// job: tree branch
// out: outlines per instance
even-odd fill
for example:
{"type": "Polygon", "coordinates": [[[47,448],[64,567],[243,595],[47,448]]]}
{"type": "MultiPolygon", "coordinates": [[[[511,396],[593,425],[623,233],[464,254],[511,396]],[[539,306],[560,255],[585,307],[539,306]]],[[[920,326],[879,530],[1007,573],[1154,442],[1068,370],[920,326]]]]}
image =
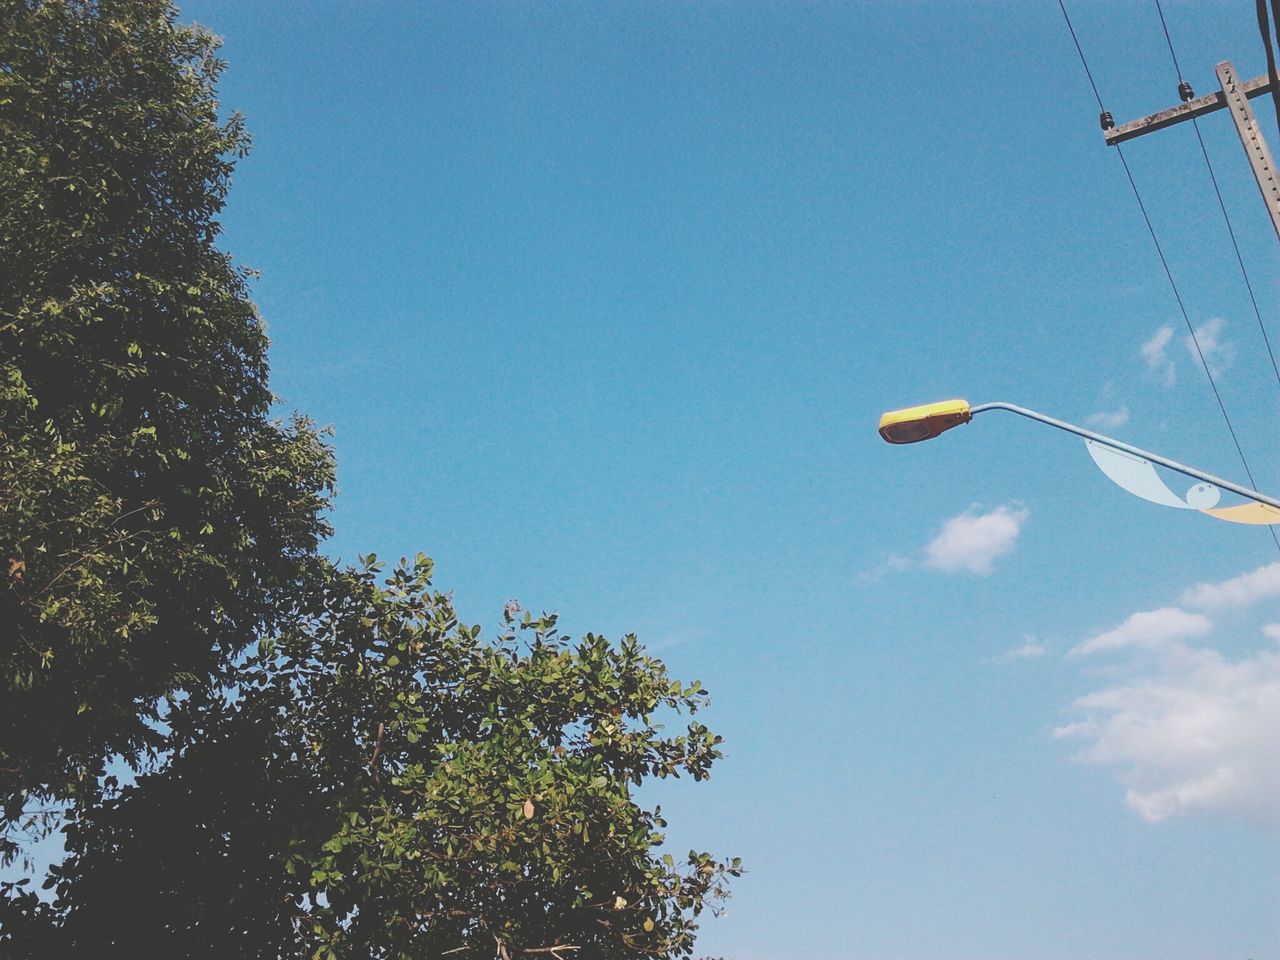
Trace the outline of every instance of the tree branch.
{"type": "Polygon", "coordinates": [[[376,766],[377,761],[380,755],[385,728],[385,723],[380,721],[378,725],[374,750],[368,762],[368,767],[372,772],[375,783],[380,783],[380,779],[376,766]]]}

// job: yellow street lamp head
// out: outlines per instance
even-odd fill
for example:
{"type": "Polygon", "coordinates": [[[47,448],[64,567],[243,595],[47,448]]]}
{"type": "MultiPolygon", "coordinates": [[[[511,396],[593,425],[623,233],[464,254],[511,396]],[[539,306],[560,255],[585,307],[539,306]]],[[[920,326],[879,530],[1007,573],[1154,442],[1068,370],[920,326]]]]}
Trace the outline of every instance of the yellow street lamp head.
{"type": "Polygon", "coordinates": [[[947,430],[972,420],[972,414],[968,402],[960,398],[883,413],[880,420],[879,432],[883,439],[892,444],[908,444],[933,438],[947,430]]]}

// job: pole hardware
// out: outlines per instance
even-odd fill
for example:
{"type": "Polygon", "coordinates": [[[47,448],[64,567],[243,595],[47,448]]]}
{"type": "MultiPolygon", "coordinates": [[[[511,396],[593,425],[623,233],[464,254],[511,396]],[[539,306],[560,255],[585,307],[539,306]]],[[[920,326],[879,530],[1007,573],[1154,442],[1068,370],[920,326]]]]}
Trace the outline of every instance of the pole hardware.
{"type": "Polygon", "coordinates": [[[1224,109],[1230,113],[1276,232],[1280,237],[1280,180],[1269,150],[1248,100],[1273,91],[1270,78],[1265,75],[1241,82],[1230,61],[1223,61],[1215,67],[1221,89],[1213,93],[1196,98],[1190,85],[1184,81],[1178,87],[1183,104],[1116,126],[1106,124],[1110,114],[1104,113],[1103,132],[1105,143],[1112,146],[1161,129],[1224,109]]]}

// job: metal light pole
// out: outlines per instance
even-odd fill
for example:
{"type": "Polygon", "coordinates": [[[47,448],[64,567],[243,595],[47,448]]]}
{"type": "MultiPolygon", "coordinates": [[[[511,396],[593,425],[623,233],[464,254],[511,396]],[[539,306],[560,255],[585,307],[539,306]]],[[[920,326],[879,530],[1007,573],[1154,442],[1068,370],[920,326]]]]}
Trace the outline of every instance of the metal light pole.
{"type": "Polygon", "coordinates": [[[968,422],[977,414],[994,410],[1003,410],[1040,422],[1118,451],[1155,463],[1186,476],[1221,488],[1278,511],[1275,516],[1244,521],[1254,523],[1280,523],[1280,500],[1165,457],[1084,428],[1011,403],[993,402],[970,406],[965,400],[951,400],[943,402],[888,412],[880,418],[879,433],[887,442],[897,444],[913,443],[933,438],[945,431],[968,422]]]}

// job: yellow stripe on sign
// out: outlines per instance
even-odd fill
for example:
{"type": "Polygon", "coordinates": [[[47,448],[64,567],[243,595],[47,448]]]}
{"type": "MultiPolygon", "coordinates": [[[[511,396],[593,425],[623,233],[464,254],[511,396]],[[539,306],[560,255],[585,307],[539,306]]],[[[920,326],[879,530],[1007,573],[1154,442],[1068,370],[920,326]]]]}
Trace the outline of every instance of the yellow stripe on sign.
{"type": "Polygon", "coordinates": [[[1236,523],[1258,525],[1271,525],[1280,524],[1280,509],[1258,502],[1254,502],[1231,507],[1202,510],[1201,512],[1214,518],[1236,523]]]}

